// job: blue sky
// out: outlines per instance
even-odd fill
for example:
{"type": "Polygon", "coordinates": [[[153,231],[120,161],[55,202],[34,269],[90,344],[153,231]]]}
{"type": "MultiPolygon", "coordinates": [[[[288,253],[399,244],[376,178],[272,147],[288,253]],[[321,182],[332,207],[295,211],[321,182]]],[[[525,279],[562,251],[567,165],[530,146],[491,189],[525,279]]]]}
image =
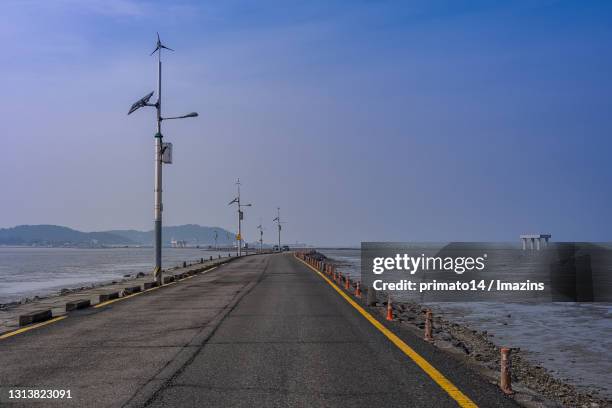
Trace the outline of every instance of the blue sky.
{"type": "Polygon", "coordinates": [[[235,229],[235,214],[227,204],[233,197],[236,177],[241,177],[244,200],[255,204],[246,214],[246,239],[255,239],[260,218],[271,238],[276,206],[281,206],[287,240],[332,245],[350,245],[365,240],[516,240],[522,232],[551,232],[554,240],[612,240],[612,169],[609,158],[612,145],[612,4],[602,1],[520,1],[514,2],[410,1],[362,2],[306,1],[149,2],[129,0],[99,0],[13,1],[5,1],[0,19],[3,132],[3,194],[0,204],[0,226],[41,223],[61,224],[84,230],[123,228],[149,229],[152,225],[154,111],[143,110],[126,117],[130,104],[155,88],[156,60],[151,56],[157,30],[175,52],[164,55],[164,108],[167,115],[198,111],[200,118],[164,124],[166,140],[174,143],[174,164],[164,167],[165,224],[197,223],[235,229]]]}

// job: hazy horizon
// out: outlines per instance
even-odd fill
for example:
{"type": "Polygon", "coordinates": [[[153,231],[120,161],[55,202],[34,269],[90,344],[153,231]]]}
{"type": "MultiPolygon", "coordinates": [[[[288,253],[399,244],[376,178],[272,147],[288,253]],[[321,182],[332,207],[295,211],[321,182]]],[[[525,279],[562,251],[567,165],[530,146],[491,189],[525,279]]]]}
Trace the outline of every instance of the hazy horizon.
{"type": "Polygon", "coordinates": [[[6,96],[0,103],[3,113],[3,191],[0,203],[0,225],[55,224],[89,232],[124,228],[150,231],[153,225],[153,158],[154,110],[145,108],[127,117],[129,105],[156,88],[156,59],[149,55],[155,46],[156,30],[173,52],[164,53],[164,114],[171,115],[197,111],[199,118],[163,123],[164,140],[174,143],[174,164],[164,166],[164,225],[200,224],[237,231],[235,206],[226,205],[236,194],[235,178],[241,178],[243,202],[254,203],[245,211],[244,236],[247,241],[258,239],[257,225],[263,222],[268,237],[277,232],[272,221],[280,205],[284,242],[305,242],[328,246],[351,246],[362,241],[515,241],[524,233],[551,233],[553,241],[611,241],[612,166],[608,157],[612,147],[612,53],[612,4],[606,2],[518,1],[508,3],[437,1],[397,2],[211,2],[177,1],[168,6],[156,1],[119,0],[57,1],[6,1],[0,20],[0,35],[4,41],[0,65],[6,96]]]}

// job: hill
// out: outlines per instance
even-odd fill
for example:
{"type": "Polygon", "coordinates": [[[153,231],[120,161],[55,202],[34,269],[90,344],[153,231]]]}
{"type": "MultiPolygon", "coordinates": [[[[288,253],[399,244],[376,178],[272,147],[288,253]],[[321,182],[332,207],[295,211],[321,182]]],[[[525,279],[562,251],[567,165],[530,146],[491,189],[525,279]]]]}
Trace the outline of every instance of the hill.
{"type": "MultiPolygon", "coordinates": [[[[170,245],[172,240],[186,241],[189,246],[202,245],[215,245],[215,231],[217,234],[217,245],[231,245],[235,238],[234,234],[222,228],[202,226],[195,224],[186,224],[186,225],[162,227],[162,237],[163,245],[170,245]]],[[[152,230],[147,231],[127,230],[113,230],[105,232],[124,237],[125,238],[139,243],[143,245],[152,245],[154,234],[152,230]]]]}
{"type": "Polygon", "coordinates": [[[86,246],[90,247],[104,245],[134,245],[137,243],[130,239],[122,236],[106,232],[83,232],[61,226],[51,225],[22,225],[11,228],[0,228],[0,245],[27,245],[50,246],[86,246]]]}
{"type": "MultiPolygon", "coordinates": [[[[87,247],[137,245],[153,245],[153,230],[146,231],[130,230],[117,230],[97,232],[83,232],[62,226],[52,225],[20,225],[12,228],[0,228],[0,245],[56,246],[72,246],[87,247]]],[[[218,227],[209,227],[192,224],[163,227],[162,232],[163,246],[169,246],[172,240],[183,241],[190,246],[206,246],[215,244],[215,232],[217,236],[217,244],[221,246],[232,244],[235,237],[233,233],[218,227]]]]}

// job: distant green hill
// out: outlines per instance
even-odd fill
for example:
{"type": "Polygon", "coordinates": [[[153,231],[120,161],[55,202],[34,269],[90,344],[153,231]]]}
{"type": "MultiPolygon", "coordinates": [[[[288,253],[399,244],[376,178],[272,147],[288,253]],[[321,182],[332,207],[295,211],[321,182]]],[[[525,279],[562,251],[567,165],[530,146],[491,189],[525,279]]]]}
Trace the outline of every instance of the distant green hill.
{"type": "MultiPolygon", "coordinates": [[[[222,228],[202,226],[194,224],[188,224],[179,226],[168,226],[162,228],[162,240],[164,245],[170,245],[172,240],[186,241],[190,245],[215,245],[215,232],[217,232],[217,245],[228,245],[232,244],[235,238],[234,234],[222,228]]],[[[114,235],[118,235],[144,245],[152,245],[154,234],[152,230],[148,231],[126,230],[112,230],[106,232],[114,235]]]]}
{"type": "Polygon", "coordinates": [[[125,237],[106,232],[83,232],[60,226],[52,225],[22,225],[11,228],[4,228],[0,229],[0,245],[18,245],[83,246],[118,245],[135,245],[137,243],[125,237]]]}
{"type": "MultiPolygon", "coordinates": [[[[119,230],[96,232],[83,232],[65,227],[53,225],[21,225],[11,228],[0,228],[0,245],[28,245],[51,246],[82,246],[86,247],[105,246],[138,245],[153,245],[153,231],[119,230]]],[[[217,235],[217,245],[231,245],[236,235],[226,230],[218,227],[208,227],[191,224],[186,225],[163,227],[162,236],[164,245],[169,246],[172,240],[184,241],[191,246],[199,245],[204,246],[215,244],[215,231],[217,235]]]]}

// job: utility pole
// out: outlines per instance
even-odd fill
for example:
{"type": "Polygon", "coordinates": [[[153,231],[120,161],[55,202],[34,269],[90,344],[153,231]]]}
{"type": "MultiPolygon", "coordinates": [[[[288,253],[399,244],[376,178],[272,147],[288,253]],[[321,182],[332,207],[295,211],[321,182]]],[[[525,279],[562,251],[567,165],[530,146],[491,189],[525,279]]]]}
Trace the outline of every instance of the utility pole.
{"type": "Polygon", "coordinates": [[[215,244],[215,250],[218,251],[218,243],[217,245],[218,239],[218,231],[215,230],[215,238],[214,236],[215,244]]]}
{"type": "Polygon", "coordinates": [[[280,211],[280,207],[277,207],[277,217],[272,221],[276,221],[277,222],[278,230],[278,251],[281,252],[282,252],[281,243],[281,228],[280,211]]]}
{"type": "Polygon", "coordinates": [[[236,198],[231,201],[228,205],[232,204],[237,203],[238,221],[238,233],[237,237],[238,245],[238,256],[241,256],[242,250],[242,244],[241,223],[244,217],[242,209],[244,207],[251,207],[253,204],[241,204],[240,187],[240,181],[238,177],[236,184],[238,194],[236,198]]]}
{"type": "Polygon", "coordinates": [[[171,156],[172,148],[172,144],[163,142],[163,136],[161,130],[161,124],[163,120],[188,118],[199,116],[195,111],[181,116],[163,118],[161,110],[162,102],[162,71],[161,52],[163,48],[172,51],[175,51],[162,44],[158,33],[157,36],[157,42],[155,50],[151,54],[158,53],[158,96],[156,104],[150,104],[149,101],[153,94],[153,91],[132,105],[128,115],[140,108],[145,106],[156,107],[157,129],[155,136],[155,172],[154,195],[154,224],[155,236],[154,240],[155,266],[153,272],[154,279],[158,284],[162,284],[162,213],[163,209],[162,198],[162,163],[172,164],[172,160],[171,156]]]}
{"type": "Polygon", "coordinates": [[[261,224],[256,227],[259,229],[260,233],[260,253],[263,252],[263,228],[261,224]]]}

